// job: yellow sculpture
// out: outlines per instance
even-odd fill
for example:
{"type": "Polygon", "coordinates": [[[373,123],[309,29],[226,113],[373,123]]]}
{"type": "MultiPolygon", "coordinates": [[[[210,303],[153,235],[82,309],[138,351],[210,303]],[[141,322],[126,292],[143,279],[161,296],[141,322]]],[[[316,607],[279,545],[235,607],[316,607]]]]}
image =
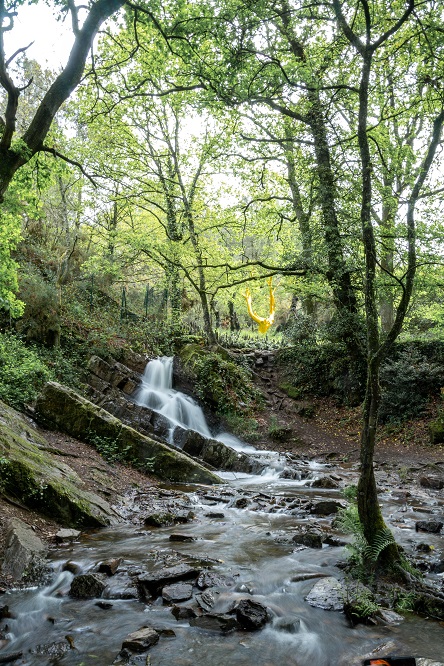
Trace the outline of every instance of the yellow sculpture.
{"type": "Polygon", "coordinates": [[[258,325],[258,331],[263,334],[265,334],[274,322],[275,314],[275,305],[274,290],[272,287],[272,277],[267,280],[269,288],[269,316],[265,318],[257,315],[252,308],[252,299],[250,289],[247,287],[243,295],[246,301],[248,310],[250,316],[258,325]]]}

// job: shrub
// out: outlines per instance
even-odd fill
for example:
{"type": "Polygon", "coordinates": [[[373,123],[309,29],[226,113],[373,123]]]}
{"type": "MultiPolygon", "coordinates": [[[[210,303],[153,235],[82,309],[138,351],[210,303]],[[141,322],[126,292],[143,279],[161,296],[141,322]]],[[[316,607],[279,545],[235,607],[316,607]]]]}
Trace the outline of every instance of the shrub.
{"type": "Polygon", "coordinates": [[[382,401],[380,411],[380,422],[399,422],[420,415],[431,396],[439,394],[440,389],[444,384],[444,365],[428,360],[415,346],[410,346],[399,351],[395,348],[395,357],[385,362],[381,369],[382,401]]]}
{"type": "Polygon", "coordinates": [[[326,396],[333,395],[342,403],[353,405],[359,404],[363,397],[365,385],[365,364],[363,359],[353,359],[348,355],[345,345],[341,343],[328,343],[324,344],[299,344],[281,351],[278,356],[278,360],[284,372],[286,386],[293,389],[293,393],[299,397],[306,395],[326,396]]]}
{"type": "Polygon", "coordinates": [[[19,409],[25,404],[34,400],[45,382],[52,379],[52,373],[42,361],[34,349],[26,347],[20,338],[11,334],[0,334],[0,374],[2,378],[0,385],[0,398],[12,406],[19,409]]]}
{"type": "Polygon", "coordinates": [[[182,358],[185,368],[191,371],[195,380],[195,391],[197,395],[204,403],[213,408],[220,414],[235,413],[245,413],[261,395],[253,385],[248,370],[218,353],[204,350],[197,345],[188,345],[182,352],[182,358]]]}

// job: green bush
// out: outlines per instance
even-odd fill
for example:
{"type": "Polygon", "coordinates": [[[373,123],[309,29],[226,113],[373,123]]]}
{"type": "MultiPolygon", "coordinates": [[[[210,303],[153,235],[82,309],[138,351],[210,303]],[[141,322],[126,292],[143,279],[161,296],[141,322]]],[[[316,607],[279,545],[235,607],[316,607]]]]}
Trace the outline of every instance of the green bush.
{"type": "Polygon", "coordinates": [[[26,347],[22,340],[17,336],[8,333],[0,335],[0,374],[1,378],[0,387],[0,399],[12,406],[19,409],[25,404],[34,400],[45,382],[53,378],[52,374],[34,349],[26,347]]]}
{"type": "Polygon", "coordinates": [[[350,357],[344,344],[340,343],[326,343],[324,344],[299,344],[281,351],[278,356],[278,361],[283,371],[285,379],[285,385],[289,386],[298,397],[305,395],[325,396],[333,395],[343,404],[357,405],[362,401],[365,388],[365,364],[363,359],[354,360],[350,357]]]}
{"type": "Polygon", "coordinates": [[[386,361],[381,368],[382,399],[379,418],[381,422],[400,422],[417,416],[421,414],[431,396],[439,394],[441,388],[444,384],[444,364],[430,360],[414,345],[404,346],[395,349],[394,358],[386,361]]]}
{"type": "Polygon", "coordinates": [[[260,397],[259,393],[252,383],[249,371],[221,354],[204,350],[197,345],[188,345],[182,352],[182,359],[185,367],[193,374],[195,381],[195,391],[197,396],[206,404],[221,414],[233,413],[242,414],[249,410],[260,397]]]}

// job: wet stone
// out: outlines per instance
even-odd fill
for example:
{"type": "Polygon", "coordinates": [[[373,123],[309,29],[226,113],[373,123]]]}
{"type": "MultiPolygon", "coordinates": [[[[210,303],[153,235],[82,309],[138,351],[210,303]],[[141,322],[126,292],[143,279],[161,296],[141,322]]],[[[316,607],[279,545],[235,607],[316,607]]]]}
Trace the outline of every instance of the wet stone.
{"type": "Polygon", "coordinates": [[[444,488],[444,479],[440,477],[432,476],[422,476],[419,480],[420,485],[425,488],[440,490],[444,488]]]}
{"type": "Polygon", "coordinates": [[[443,522],[439,521],[435,521],[417,521],[415,524],[415,528],[417,532],[419,531],[431,533],[440,533],[443,526],[443,522]]]}
{"type": "Polygon", "coordinates": [[[214,631],[224,633],[231,631],[238,628],[238,624],[236,619],[233,616],[224,614],[219,615],[207,614],[202,616],[190,619],[190,626],[195,626],[210,631],[214,631]]]}
{"type": "Polygon", "coordinates": [[[324,476],[326,477],[321,477],[316,479],[311,483],[311,487],[316,488],[335,489],[340,487],[338,482],[333,479],[329,476],[324,476]]]}
{"type": "Polygon", "coordinates": [[[115,575],[121,562],[122,562],[122,558],[116,558],[107,560],[101,562],[98,569],[100,573],[104,573],[109,576],[115,575]]]}
{"type": "Polygon", "coordinates": [[[234,578],[209,571],[204,571],[198,576],[197,583],[198,588],[202,590],[213,587],[228,587],[233,586],[235,582],[234,578]]]}
{"type": "Polygon", "coordinates": [[[72,561],[69,561],[64,564],[62,569],[63,571],[67,571],[75,575],[77,575],[81,573],[82,569],[80,565],[72,561]]]}
{"type": "Polygon", "coordinates": [[[162,513],[154,513],[145,517],[144,523],[146,526],[157,527],[165,527],[170,526],[174,524],[174,514],[167,512],[162,513]]]}
{"type": "Polygon", "coordinates": [[[80,574],[73,579],[70,589],[70,596],[77,598],[90,598],[101,597],[106,587],[105,583],[97,574],[80,574]]]}
{"type": "Polygon", "coordinates": [[[313,504],[309,512],[315,515],[329,515],[337,513],[340,509],[344,508],[344,504],[333,500],[324,500],[313,504]]]}
{"type": "Polygon", "coordinates": [[[193,608],[184,606],[173,606],[171,612],[176,620],[188,620],[197,616],[196,612],[193,608]]]}
{"type": "Polygon", "coordinates": [[[190,599],[193,593],[193,586],[190,584],[182,583],[178,583],[173,585],[165,586],[162,591],[162,597],[164,601],[169,603],[172,602],[184,601],[190,599]]]}
{"type": "Polygon", "coordinates": [[[196,596],[196,600],[200,607],[205,611],[210,611],[213,607],[215,603],[215,594],[218,594],[207,588],[202,594],[196,596]]]}
{"type": "Polygon", "coordinates": [[[196,537],[194,537],[190,535],[181,534],[175,533],[177,534],[171,534],[169,538],[170,541],[181,542],[191,542],[196,540],[196,537]]]}
{"type": "Polygon", "coordinates": [[[144,627],[129,635],[122,643],[122,650],[128,650],[131,652],[135,652],[139,653],[147,650],[159,641],[159,633],[150,627],[144,627]]]}
{"type": "Polygon", "coordinates": [[[67,543],[74,541],[79,538],[81,532],[77,530],[73,529],[61,529],[56,533],[55,538],[58,543],[67,543]]]}
{"type": "Polygon", "coordinates": [[[221,512],[209,512],[205,514],[204,513],[205,517],[212,519],[223,519],[225,518],[225,514],[221,512]]]}
{"type": "Polygon", "coordinates": [[[249,599],[242,599],[236,607],[236,619],[243,629],[247,631],[255,631],[260,629],[267,623],[269,616],[267,608],[258,602],[253,601],[249,599]]]}
{"type": "Polygon", "coordinates": [[[149,596],[155,593],[166,585],[193,578],[194,580],[199,574],[201,569],[185,564],[180,564],[175,566],[149,572],[138,576],[137,581],[139,588],[143,596],[149,596]]]}
{"type": "Polygon", "coordinates": [[[293,543],[311,548],[322,548],[322,537],[319,533],[315,532],[307,532],[303,533],[294,535],[292,539],[293,543]]]}
{"type": "Polygon", "coordinates": [[[342,611],[344,606],[343,597],[343,587],[339,580],[333,577],[327,577],[317,582],[304,599],[312,606],[326,610],[342,611]]]}

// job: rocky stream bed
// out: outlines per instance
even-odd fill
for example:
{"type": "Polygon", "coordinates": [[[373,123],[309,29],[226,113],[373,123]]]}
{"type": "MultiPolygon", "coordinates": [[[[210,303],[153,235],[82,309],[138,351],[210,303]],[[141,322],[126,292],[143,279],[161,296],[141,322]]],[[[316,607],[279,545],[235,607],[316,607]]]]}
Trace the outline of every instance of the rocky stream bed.
{"type": "MultiPolygon", "coordinates": [[[[337,517],[348,504],[342,491],[357,482],[358,461],[332,451],[323,456],[300,452],[254,451],[250,446],[229,456],[228,469],[210,471],[203,457],[196,467],[187,462],[192,473],[216,475],[222,481],[213,485],[160,482],[125,467],[105,463],[94,448],[65,434],[34,431],[35,424],[4,409],[0,422],[15,436],[16,453],[8,458],[23,463],[24,457],[32,458],[36,473],[43,475],[40,456],[46,447],[43,468],[52,461],[68,460],[73,467],[58,463],[40,485],[42,493],[65,478],[91,495],[76,500],[87,528],[60,531],[61,520],[39,524],[40,516],[9,496],[9,519],[2,513],[6,546],[2,562],[3,585],[0,598],[0,664],[80,666],[122,664],[167,666],[237,666],[359,666],[365,658],[379,659],[391,655],[414,655],[419,666],[436,666],[444,663],[444,633],[439,619],[412,614],[408,588],[379,588],[365,623],[357,623],[353,608],[361,608],[370,598],[364,586],[353,582],[345,570],[346,544],[352,541],[337,517]],[[88,522],[88,515],[106,527],[88,522]],[[47,530],[46,544],[38,539],[47,530]],[[33,578],[44,582],[30,587],[33,578]],[[251,465],[246,471],[235,466],[251,465]],[[27,448],[30,441],[38,450],[27,448]],[[94,511],[87,510],[87,499],[94,511]]],[[[379,461],[375,469],[384,516],[395,537],[438,595],[441,591],[444,562],[441,533],[444,510],[444,477],[436,460],[407,462],[401,458],[398,463],[379,461]]],[[[206,455],[220,456],[220,442],[180,435],[206,455]]],[[[79,400],[82,413],[94,408],[79,400]]],[[[107,427],[116,425],[109,415],[104,417],[107,427]]],[[[135,409],[120,401],[120,409],[135,409]]],[[[151,429],[152,415],[146,422],[151,429]]]]}

